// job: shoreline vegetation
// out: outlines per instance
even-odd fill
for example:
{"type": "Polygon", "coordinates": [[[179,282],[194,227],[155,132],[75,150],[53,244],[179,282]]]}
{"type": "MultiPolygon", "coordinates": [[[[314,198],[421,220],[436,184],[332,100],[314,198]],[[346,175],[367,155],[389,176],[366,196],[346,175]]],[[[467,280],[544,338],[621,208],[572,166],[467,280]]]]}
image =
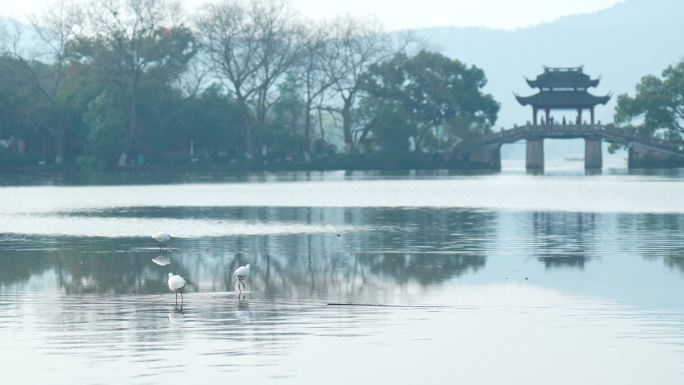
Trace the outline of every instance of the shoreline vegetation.
{"type": "MultiPolygon", "coordinates": [[[[270,170],[487,169],[481,165],[452,158],[450,151],[456,144],[493,132],[501,104],[483,90],[488,81],[483,69],[436,52],[409,34],[389,33],[376,19],[345,17],[316,21],[302,19],[289,2],[277,0],[223,0],[207,4],[194,14],[186,14],[175,0],[120,1],[100,0],[58,0],[28,25],[0,24],[0,158],[0,171],[64,170],[99,171],[200,168],[242,171],[270,170]]],[[[614,122],[623,129],[681,144],[684,130],[684,61],[666,69],[660,77],[644,76],[634,97],[620,94],[614,122]]]]}
{"type": "Polygon", "coordinates": [[[413,154],[399,158],[391,158],[376,154],[361,154],[354,156],[333,156],[314,159],[308,161],[278,160],[254,160],[249,162],[244,160],[223,163],[203,161],[192,159],[172,164],[157,164],[153,163],[129,165],[111,170],[84,170],[75,165],[36,164],[26,165],[5,165],[0,168],[0,172],[12,174],[17,173],[42,172],[51,173],[79,173],[86,174],[90,172],[145,172],[149,171],[180,172],[186,171],[219,172],[322,171],[369,171],[420,170],[492,171],[480,163],[457,159],[446,159],[434,154],[413,154]]]}

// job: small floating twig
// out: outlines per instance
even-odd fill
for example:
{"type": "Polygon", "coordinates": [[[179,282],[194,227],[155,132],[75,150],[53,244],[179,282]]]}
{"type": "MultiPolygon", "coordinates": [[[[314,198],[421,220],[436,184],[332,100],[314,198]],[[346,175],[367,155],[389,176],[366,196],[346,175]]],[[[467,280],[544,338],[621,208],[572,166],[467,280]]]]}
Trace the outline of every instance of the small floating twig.
{"type": "Polygon", "coordinates": [[[327,303],[326,306],[335,306],[358,307],[382,307],[405,308],[445,308],[449,306],[431,305],[399,305],[377,304],[373,304],[351,303],[327,303]]]}

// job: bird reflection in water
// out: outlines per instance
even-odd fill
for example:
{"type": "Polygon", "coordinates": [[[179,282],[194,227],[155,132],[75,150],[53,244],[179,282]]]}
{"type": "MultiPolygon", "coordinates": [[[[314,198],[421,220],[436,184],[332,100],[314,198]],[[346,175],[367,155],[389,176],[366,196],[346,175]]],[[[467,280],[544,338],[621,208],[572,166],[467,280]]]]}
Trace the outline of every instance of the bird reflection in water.
{"type": "Polygon", "coordinates": [[[171,262],[171,258],[168,256],[163,255],[159,255],[152,259],[152,262],[160,266],[166,266],[170,264],[171,262]]]}
{"type": "Polygon", "coordinates": [[[174,308],[174,310],[168,313],[168,318],[170,323],[175,324],[179,324],[184,322],[185,320],[185,315],[182,309],[174,308]]]}
{"type": "Polygon", "coordinates": [[[243,295],[238,295],[238,300],[237,307],[235,312],[235,316],[238,321],[246,323],[251,321],[251,312],[249,303],[246,299],[246,295],[242,294],[243,295]]]}

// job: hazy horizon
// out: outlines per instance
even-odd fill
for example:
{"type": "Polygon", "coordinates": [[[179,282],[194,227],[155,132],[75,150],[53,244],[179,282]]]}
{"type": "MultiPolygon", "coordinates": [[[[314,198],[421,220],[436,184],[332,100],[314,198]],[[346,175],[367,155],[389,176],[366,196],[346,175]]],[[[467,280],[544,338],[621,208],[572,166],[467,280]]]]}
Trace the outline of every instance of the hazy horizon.
{"type": "MultiPolygon", "coordinates": [[[[318,2],[311,0],[290,0],[291,5],[307,19],[327,19],[346,14],[357,17],[376,17],[391,31],[440,27],[480,27],[499,30],[523,29],[555,21],[566,16],[594,13],[616,5],[626,0],[560,0],[550,3],[540,0],[519,0],[514,3],[503,0],[485,0],[474,3],[463,0],[458,0],[445,4],[439,0],[428,0],[417,3],[394,4],[384,0],[367,1],[357,0],[318,2]],[[497,8],[497,12],[490,11],[497,8]]],[[[4,5],[0,12],[0,17],[11,18],[26,22],[28,15],[39,14],[56,1],[50,0],[29,0],[4,5]]],[[[204,4],[214,2],[207,0],[185,0],[180,2],[186,10],[192,12],[204,4]]]]}

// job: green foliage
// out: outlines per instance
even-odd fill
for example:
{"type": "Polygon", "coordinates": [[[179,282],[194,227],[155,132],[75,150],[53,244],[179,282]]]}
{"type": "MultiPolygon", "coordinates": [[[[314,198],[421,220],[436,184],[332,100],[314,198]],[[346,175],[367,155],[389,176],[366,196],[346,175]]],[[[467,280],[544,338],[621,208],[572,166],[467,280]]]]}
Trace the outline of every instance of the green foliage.
{"type": "Polygon", "coordinates": [[[615,118],[615,122],[626,129],[636,131],[641,134],[651,136],[657,136],[673,142],[681,143],[684,132],[684,61],[683,61],[664,70],[661,78],[650,75],[643,77],[636,87],[636,95],[632,97],[628,95],[619,95],[615,118]]]}
{"type": "Polygon", "coordinates": [[[237,41],[213,41],[204,35],[201,47],[195,31],[168,20],[158,23],[149,20],[138,23],[115,10],[90,23],[97,29],[86,35],[70,35],[45,62],[8,54],[0,56],[0,166],[25,166],[64,161],[65,165],[90,170],[116,169],[120,159],[127,159],[120,165],[186,165],[216,163],[248,167],[289,164],[312,168],[336,165],[355,167],[425,165],[433,160],[432,154],[411,154],[412,146],[418,151],[437,152],[448,150],[456,141],[488,132],[496,120],[499,104],[481,91],[487,81],[482,70],[425,50],[413,56],[398,54],[383,62],[377,61],[388,56],[384,41],[373,27],[352,39],[340,39],[350,30],[328,31],[314,40],[316,53],[303,59],[301,27],[279,19],[289,36],[272,36],[268,20],[259,20],[247,34],[237,33],[237,41]],[[223,60],[215,55],[253,60],[255,68],[223,60]],[[231,64],[244,71],[230,78],[231,64]],[[240,54],[228,55],[232,49],[244,49],[240,54]]]}
{"type": "MultiPolygon", "coordinates": [[[[52,117],[49,110],[44,96],[34,80],[31,71],[27,68],[28,64],[44,69],[45,65],[38,62],[28,63],[5,55],[0,57],[0,139],[14,138],[23,140],[26,144],[25,152],[30,153],[37,158],[42,154],[47,142],[49,142],[49,136],[46,129],[52,117]]],[[[15,159],[19,162],[26,157],[18,153],[17,157],[7,155],[4,159],[15,159]]]]}
{"type": "Polygon", "coordinates": [[[243,115],[235,102],[230,96],[226,95],[218,85],[213,85],[197,96],[184,97],[175,93],[168,102],[159,103],[156,121],[160,124],[153,131],[157,134],[153,142],[157,145],[159,153],[185,151],[187,160],[190,158],[189,150],[191,141],[194,153],[193,157],[205,161],[220,159],[236,159],[243,153],[242,148],[244,141],[242,126],[243,115]],[[174,106],[171,110],[168,106],[174,106]]]}
{"type": "Polygon", "coordinates": [[[196,55],[198,48],[195,36],[189,28],[182,26],[171,28],[158,28],[151,37],[145,40],[143,52],[145,56],[144,61],[148,63],[147,76],[156,82],[166,84],[170,84],[184,74],[187,68],[188,62],[196,55]]]}
{"type": "Polygon", "coordinates": [[[408,153],[410,149],[410,139],[417,128],[406,117],[406,113],[399,104],[386,101],[383,103],[376,103],[376,109],[374,112],[374,118],[370,125],[370,129],[373,133],[373,138],[381,153],[389,155],[400,155],[408,153]]]}
{"type": "MultiPolygon", "coordinates": [[[[396,132],[399,137],[404,137],[408,130],[417,150],[427,150],[436,151],[448,148],[456,142],[468,137],[489,132],[496,120],[499,105],[491,96],[482,92],[486,79],[482,70],[474,66],[468,67],[459,61],[434,52],[421,51],[417,54],[410,57],[402,53],[385,62],[372,65],[364,78],[363,87],[369,95],[365,102],[387,119],[388,115],[394,115],[394,120],[403,122],[400,126],[396,126],[396,132]]],[[[388,131],[390,122],[375,123],[373,133],[379,139],[388,140],[390,136],[388,131]]]]}
{"type": "Polygon", "coordinates": [[[13,152],[3,148],[0,148],[0,166],[5,167],[18,167],[34,166],[38,164],[41,159],[39,155],[35,153],[30,152],[26,153],[21,153],[13,152]]]}
{"type": "Polygon", "coordinates": [[[110,92],[103,92],[90,103],[84,117],[87,129],[87,142],[85,154],[78,159],[79,165],[84,168],[91,170],[100,170],[112,168],[116,163],[117,157],[124,145],[125,115],[119,107],[113,96],[110,92]]]}
{"type": "MultiPolygon", "coordinates": [[[[116,94],[127,108],[121,110],[126,115],[123,133],[126,145],[119,150],[126,152],[134,148],[139,152],[145,153],[154,152],[159,153],[159,140],[150,143],[149,139],[158,136],[145,130],[158,124],[160,101],[176,100],[168,95],[177,91],[172,90],[173,83],[183,75],[189,61],[197,53],[197,45],[193,34],[187,27],[179,26],[172,28],[157,28],[152,33],[133,36],[117,33],[80,39],[70,46],[69,52],[75,61],[87,63],[91,68],[94,79],[116,94]]],[[[172,103],[162,108],[172,109],[176,106],[172,103]]]]}
{"type": "Polygon", "coordinates": [[[267,158],[275,159],[292,158],[301,159],[305,150],[304,125],[306,110],[305,102],[301,93],[301,83],[293,76],[288,76],[278,88],[279,92],[279,97],[272,107],[273,115],[272,123],[263,128],[262,137],[262,145],[266,146],[267,158]]]}

